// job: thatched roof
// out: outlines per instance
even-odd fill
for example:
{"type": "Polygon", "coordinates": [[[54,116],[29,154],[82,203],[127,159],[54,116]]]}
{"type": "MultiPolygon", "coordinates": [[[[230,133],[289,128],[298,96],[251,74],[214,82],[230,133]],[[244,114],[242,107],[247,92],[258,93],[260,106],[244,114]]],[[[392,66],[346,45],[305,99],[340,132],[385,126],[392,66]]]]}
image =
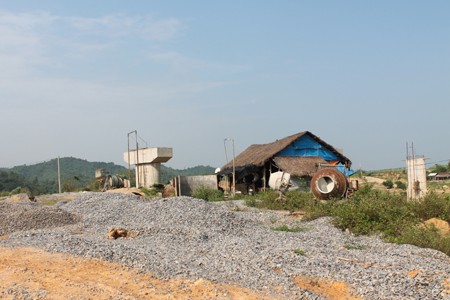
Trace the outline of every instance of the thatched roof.
{"type": "MultiPolygon", "coordinates": [[[[308,131],[304,131],[267,144],[255,144],[250,146],[235,158],[235,166],[236,170],[240,170],[251,167],[261,167],[278,153],[290,145],[304,135],[308,135],[333,153],[337,155],[337,156],[343,164],[351,165],[351,161],[330,145],[325,142],[315,135],[308,131]]],[[[228,173],[227,171],[232,168],[234,162],[230,161],[222,167],[221,173],[228,173]]]]}
{"type": "Polygon", "coordinates": [[[319,157],[275,157],[274,162],[278,168],[284,171],[289,173],[294,176],[308,176],[312,177],[318,170],[320,164],[328,164],[325,160],[319,157]]]}

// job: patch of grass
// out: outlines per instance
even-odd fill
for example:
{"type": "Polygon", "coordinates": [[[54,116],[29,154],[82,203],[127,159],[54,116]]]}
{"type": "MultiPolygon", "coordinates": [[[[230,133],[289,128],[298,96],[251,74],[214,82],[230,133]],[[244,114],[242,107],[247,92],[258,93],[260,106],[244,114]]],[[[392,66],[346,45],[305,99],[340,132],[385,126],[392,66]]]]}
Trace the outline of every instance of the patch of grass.
{"type": "Polygon", "coordinates": [[[411,211],[419,218],[424,221],[433,218],[439,218],[448,222],[450,222],[450,196],[446,195],[446,196],[435,194],[437,193],[428,193],[424,198],[416,201],[409,201],[408,205],[411,211]]]}
{"type": "Polygon", "coordinates": [[[47,199],[40,201],[39,200],[39,204],[45,206],[52,206],[58,203],[59,202],[61,201],[57,199],[53,199],[49,198],[51,199],[47,199]]]}
{"type": "Polygon", "coordinates": [[[420,247],[425,248],[429,248],[433,249],[438,250],[450,256],[450,235],[443,236],[439,234],[435,228],[423,228],[416,226],[405,229],[405,230],[402,234],[396,237],[389,237],[387,241],[403,244],[411,244],[420,247]]]}
{"type": "Polygon", "coordinates": [[[215,201],[223,201],[224,199],[224,195],[222,191],[205,187],[204,188],[203,186],[198,188],[192,193],[192,197],[199,199],[201,199],[214,202],[215,201]]]}
{"type": "Polygon", "coordinates": [[[394,236],[402,233],[405,227],[409,226],[418,222],[417,217],[408,209],[406,197],[379,190],[370,189],[366,190],[357,191],[350,201],[346,201],[334,207],[331,213],[334,218],[333,223],[339,228],[343,229],[348,229],[355,234],[366,234],[381,233],[385,236],[394,236]]]}
{"type": "Polygon", "coordinates": [[[293,252],[298,255],[305,256],[306,256],[306,252],[300,249],[294,249],[293,252]]]}
{"type": "Polygon", "coordinates": [[[290,228],[286,225],[281,225],[281,226],[270,228],[275,231],[293,232],[302,232],[306,230],[304,228],[296,227],[290,228]]]}
{"type": "Polygon", "coordinates": [[[149,197],[153,197],[157,196],[158,192],[159,192],[158,189],[157,189],[153,187],[149,189],[149,188],[142,187],[141,189],[140,187],[140,191],[146,196],[149,197]]]}
{"type": "Polygon", "coordinates": [[[343,248],[347,249],[348,250],[363,250],[367,248],[366,246],[362,245],[358,245],[351,243],[347,243],[345,244],[344,244],[343,248]]]}
{"type": "MultiPolygon", "coordinates": [[[[246,198],[246,205],[260,208],[292,211],[301,210],[305,212],[303,220],[310,220],[325,216],[333,216],[333,224],[343,230],[347,229],[357,235],[368,235],[379,234],[389,242],[404,243],[436,249],[445,253],[450,256],[450,237],[441,235],[429,229],[419,228],[417,225],[426,220],[433,218],[438,218],[450,222],[450,196],[431,193],[419,201],[408,201],[405,193],[391,193],[385,190],[378,190],[369,185],[364,185],[360,190],[356,191],[351,200],[337,200],[319,201],[313,198],[312,194],[298,191],[288,192],[285,199],[278,199],[278,193],[269,191],[246,198]]],[[[290,230],[287,226],[276,230],[290,230]]],[[[358,247],[353,245],[344,245],[349,248],[358,247]]]]}
{"type": "Polygon", "coordinates": [[[252,197],[248,198],[246,198],[245,201],[246,206],[251,207],[257,207],[258,204],[257,203],[258,200],[256,198],[252,197]]]}
{"type": "Polygon", "coordinates": [[[345,229],[349,229],[352,233],[368,235],[375,234],[381,234],[387,241],[405,244],[411,244],[416,246],[436,249],[450,255],[450,237],[441,235],[436,231],[418,227],[419,223],[428,219],[437,217],[448,221],[450,209],[450,202],[449,198],[434,194],[430,194],[420,201],[407,201],[404,195],[393,194],[386,191],[374,190],[370,189],[356,194],[352,199],[334,207],[332,214],[334,217],[333,222],[338,228],[345,229]]]}
{"type": "Polygon", "coordinates": [[[279,199],[279,193],[272,190],[267,190],[267,191],[251,196],[245,196],[245,201],[247,206],[267,209],[274,210],[287,210],[291,212],[301,210],[305,210],[307,214],[306,218],[311,218],[311,219],[326,215],[326,213],[322,213],[323,207],[322,203],[318,202],[311,193],[299,191],[290,191],[286,193],[286,197],[279,199]]]}
{"type": "Polygon", "coordinates": [[[439,193],[445,193],[449,191],[450,183],[450,181],[448,180],[441,180],[437,181],[428,181],[427,183],[427,187],[428,191],[431,191],[439,193]]]}
{"type": "Polygon", "coordinates": [[[262,208],[273,210],[284,210],[283,204],[279,201],[276,199],[280,196],[279,195],[278,193],[272,190],[266,190],[268,191],[261,192],[255,195],[241,195],[245,200],[246,205],[251,207],[262,208]]]}

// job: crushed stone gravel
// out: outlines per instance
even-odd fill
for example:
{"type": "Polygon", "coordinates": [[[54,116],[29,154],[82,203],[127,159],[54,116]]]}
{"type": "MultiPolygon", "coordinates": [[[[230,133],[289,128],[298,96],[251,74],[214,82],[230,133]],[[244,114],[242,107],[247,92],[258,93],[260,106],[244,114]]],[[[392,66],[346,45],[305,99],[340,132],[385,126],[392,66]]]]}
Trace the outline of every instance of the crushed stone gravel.
{"type": "Polygon", "coordinates": [[[249,209],[238,208],[230,202],[212,203],[188,197],[178,197],[147,201],[137,196],[111,193],[82,193],[73,201],[59,204],[55,207],[44,207],[19,204],[13,205],[1,203],[0,232],[11,234],[8,239],[0,239],[0,246],[32,246],[55,252],[60,252],[125,264],[165,278],[178,277],[196,279],[202,278],[217,282],[247,287],[280,296],[285,299],[323,299],[318,295],[298,287],[292,279],[297,275],[315,276],[348,283],[363,299],[450,299],[444,284],[450,273],[450,258],[437,250],[419,248],[411,245],[400,245],[383,242],[379,237],[354,236],[332,226],[330,218],[322,218],[309,222],[289,219],[287,214],[249,209]],[[107,232],[114,226],[138,233],[132,238],[108,239],[107,232]],[[305,229],[298,232],[284,232],[271,229],[281,224],[305,229]],[[274,286],[282,288],[274,292],[274,286]]]}
{"type": "Polygon", "coordinates": [[[58,208],[50,207],[40,206],[33,202],[8,202],[0,202],[0,235],[4,235],[12,233],[16,231],[21,231],[35,229],[60,227],[61,226],[78,223],[80,219],[77,215],[58,208]]]}

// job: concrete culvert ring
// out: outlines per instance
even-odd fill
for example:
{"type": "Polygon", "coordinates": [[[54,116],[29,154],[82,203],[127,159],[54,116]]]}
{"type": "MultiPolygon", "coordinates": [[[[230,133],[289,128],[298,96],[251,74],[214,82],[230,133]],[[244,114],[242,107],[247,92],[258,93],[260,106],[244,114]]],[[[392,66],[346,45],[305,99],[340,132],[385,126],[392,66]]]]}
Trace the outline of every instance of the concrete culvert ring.
{"type": "Polygon", "coordinates": [[[347,181],[345,175],[333,168],[328,168],[317,171],[314,175],[311,181],[311,188],[312,192],[316,198],[322,200],[326,200],[335,197],[343,197],[347,188],[347,181]]]}

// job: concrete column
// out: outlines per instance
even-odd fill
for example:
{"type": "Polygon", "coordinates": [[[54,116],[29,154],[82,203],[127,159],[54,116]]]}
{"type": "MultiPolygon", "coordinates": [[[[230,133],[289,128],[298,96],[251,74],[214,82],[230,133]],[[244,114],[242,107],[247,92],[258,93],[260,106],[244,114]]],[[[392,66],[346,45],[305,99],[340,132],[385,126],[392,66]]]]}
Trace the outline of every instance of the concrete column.
{"type": "Polygon", "coordinates": [[[408,200],[417,199],[424,197],[427,193],[426,170],[425,157],[417,157],[407,159],[407,171],[408,179],[407,196],[408,200]]]}
{"type": "Polygon", "coordinates": [[[126,163],[128,163],[128,157],[130,157],[130,164],[134,164],[136,167],[136,182],[138,177],[140,181],[135,183],[137,188],[143,187],[150,188],[155,184],[160,183],[160,164],[169,160],[173,156],[172,148],[144,148],[137,151],[135,150],[129,152],[125,152],[123,156],[126,163]]]}

